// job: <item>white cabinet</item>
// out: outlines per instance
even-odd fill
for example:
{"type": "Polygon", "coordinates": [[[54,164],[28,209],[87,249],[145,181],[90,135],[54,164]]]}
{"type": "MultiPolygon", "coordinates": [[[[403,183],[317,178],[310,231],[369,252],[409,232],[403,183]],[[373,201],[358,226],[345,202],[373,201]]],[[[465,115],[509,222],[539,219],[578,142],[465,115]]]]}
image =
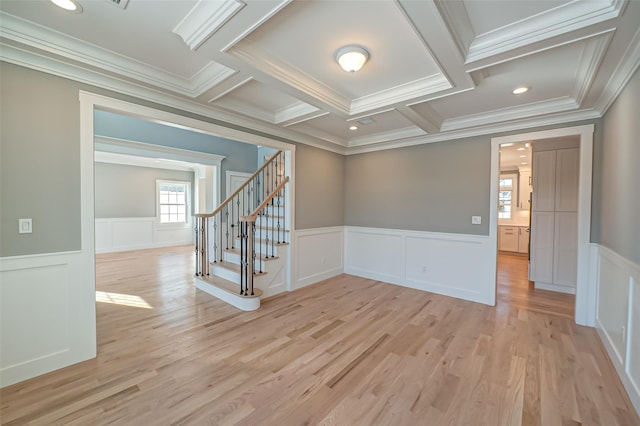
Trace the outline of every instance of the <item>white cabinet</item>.
{"type": "Polygon", "coordinates": [[[556,164],[555,201],[555,211],[560,212],[576,212],[578,207],[579,151],[578,147],[571,149],[563,149],[557,151],[556,164]]]}
{"type": "Polygon", "coordinates": [[[533,163],[533,194],[531,220],[531,255],[530,278],[538,288],[574,293],[577,273],[577,220],[579,161],[579,148],[573,148],[535,152],[534,144],[533,163]]]}
{"type": "Polygon", "coordinates": [[[519,227],[518,250],[519,253],[525,253],[525,254],[529,252],[529,248],[530,232],[529,227],[519,227]]]}
{"type": "Polygon", "coordinates": [[[554,212],[534,212],[532,213],[531,228],[531,249],[530,278],[532,281],[549,283],[553,283],[554,249],[554,212]]]}
{"type": "Polygon", "coordinates": [[[500,226],[499,241],[499,250],[504,251],[517,252],[519,245],[519,228],[516,226],[500,226]]]}
{"type": "Polygon", "coordinates": [[[533,187],[532,208],[537,211],[554,211],[555,199],[556,177],[556,151],[533,152],[533,164],[532,173],[533,187]]]}
{"type": "Polygon", "coordinates": [[[575,286],[577,271],[577,212],[556,212],[554,219],[554,240],[553,283],[558,285],[571,286],[575,286]]]}
{"type": "Polygon", "coordinates": [[[528,253],[529,245],[529,228],[521,226],[508,226],[500,225],[499,230],[498,246],[499,251],[519,253],[528,253]]]}

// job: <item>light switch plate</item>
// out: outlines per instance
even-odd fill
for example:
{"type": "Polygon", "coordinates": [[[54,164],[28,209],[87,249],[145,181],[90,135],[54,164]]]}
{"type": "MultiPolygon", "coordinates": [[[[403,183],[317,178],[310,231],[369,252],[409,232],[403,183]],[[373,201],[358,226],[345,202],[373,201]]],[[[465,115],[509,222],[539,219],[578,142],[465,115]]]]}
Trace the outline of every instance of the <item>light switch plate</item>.
{"type": "Polygon", "coordinates": [[[472,218],[471,223],[477,225],[481,224],[481,216],[472,216],[472,218]]]}
{"type": "Polygon", "coordinates": [[[32,233],[32,218],[23,218],[19,219],[19,233],[21,234],[32,233]]]}

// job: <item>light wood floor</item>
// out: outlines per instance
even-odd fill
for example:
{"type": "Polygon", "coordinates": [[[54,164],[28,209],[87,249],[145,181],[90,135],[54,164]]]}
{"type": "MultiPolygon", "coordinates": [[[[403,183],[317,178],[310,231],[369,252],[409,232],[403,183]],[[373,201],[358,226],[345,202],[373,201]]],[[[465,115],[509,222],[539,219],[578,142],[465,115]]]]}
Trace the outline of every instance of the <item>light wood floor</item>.
{"type": "Polygon", "coordinates": [[[527,309],[528,303],[507,304],[509,291],[502,292],[496,308],[346,275],[264,301],[262,309],[249,313],[239,311],[194,289],[192,277],[192,248],[98,255],[97,272],[101,300],[127,304],[98,302],[98,358],[0,390],[2,425],[161,425],[170,424],[317,425],[640,425],[640,420],[634,412],[620,382],[593,329],[577,326],[562,316],[527,309]]]}
{"type": "Polygon", "coordinates": [[[515,308],[539,313],[559,315],[568,318],[574,318],[575,300],[574,295],[551,291],[535,289],[533,283],[528,280],[528,258],[523,256],[498,253],[497,281],[498,305],[505,304],[515,308]]]}

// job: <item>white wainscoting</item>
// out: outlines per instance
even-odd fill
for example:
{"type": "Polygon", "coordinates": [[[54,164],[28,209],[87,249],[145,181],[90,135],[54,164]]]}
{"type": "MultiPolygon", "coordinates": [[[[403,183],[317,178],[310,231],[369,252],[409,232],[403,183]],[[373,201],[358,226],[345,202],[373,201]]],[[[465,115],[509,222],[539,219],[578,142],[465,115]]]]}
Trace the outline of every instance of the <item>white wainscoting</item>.
{"type": "Polygon", "coordinates": [[[293,260],[294,266],[292,291],[338,275],[344,272],[344,227],[340,226],[295,231],[294,235],[295,241],[294,247],[296,252],[293,260]]]}
{"type": "Polygon", "coordinates": [[[0,258],[0,333],[2,340],[0,347],[0,386],[4,387],[96,356],[95,327],[95,290],[93,282],[88,276],[94,274],[88,258],[81,251],[0,258]]]}
{"type": "Polygon", "coordinates": [[[95,219],[95,231],[96,253],[103,253],[171,246],[194,244],[194,232],[191,224],[186,226],[158,225],[155,217],[143,217],[141,218],[105,218],[95,219]]]}
{"type": "Polygon", "coordinates": [[[597,244],[592,244],[592,250],[596,251],[597,264],[595,270],[597,279],[596,322],[596,328],[607,351],[624,385],[637,412],[640,412],[640,266],[605,247],[597,244]]]}
{"type": "Polygon", "coordinates": [[[495,277],[491,263],[495,258],[488,236],[480,236],[357,227],[345,227],[345,273],[382,281],[463,299],[493,305],[495,298],[495,277]]]}

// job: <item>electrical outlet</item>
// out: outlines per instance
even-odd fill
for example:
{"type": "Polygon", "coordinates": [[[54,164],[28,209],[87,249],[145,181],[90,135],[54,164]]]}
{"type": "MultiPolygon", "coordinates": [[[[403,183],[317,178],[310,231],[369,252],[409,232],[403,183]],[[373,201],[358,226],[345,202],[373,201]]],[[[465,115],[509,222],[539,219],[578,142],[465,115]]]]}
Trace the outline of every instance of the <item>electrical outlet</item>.
{"type": "Polygon", "coordinates": [[[481,224],[481,216],[472,216],[471,223],[477,225],[481,224]]]}
{"type": "Polygon", "coordinates": [[[32,233],[32,218],[23,218],[19,219],[19,233],[22,234],[32,233]]]}

